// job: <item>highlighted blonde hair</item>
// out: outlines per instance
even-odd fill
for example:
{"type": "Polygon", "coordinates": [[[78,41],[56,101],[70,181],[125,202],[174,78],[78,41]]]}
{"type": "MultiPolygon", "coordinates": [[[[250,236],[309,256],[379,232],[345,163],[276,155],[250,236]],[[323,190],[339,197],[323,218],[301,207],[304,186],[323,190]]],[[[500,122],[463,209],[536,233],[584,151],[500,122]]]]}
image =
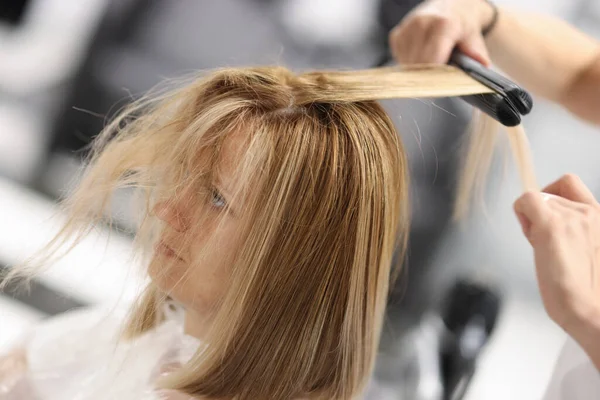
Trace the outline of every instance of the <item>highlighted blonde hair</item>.
{"type": "MultiPolygon", "coordinates": [[[[162,384],[200,398],[229,399],[351,399],[361,394],[373,370],[388,292],[394,251],[404,254],[409,224],[407,163],[402,144],[389,117],[375,100],[406,97],[444,97],[490,92],[455,68],[444,66],[423,66],[404,69],[392,68],[347,72],[316,72],[297,75],[281,67],[221,69],[198,79],[183,87],[155,97],[147,97],[132,104],[96,138],[84,180],[66,203],[69,219],[64,228],[43,252],[44,260],[66,244],[79,241],[93,226],[103,221],[113,192],[122,187],[136,187],[141,194],[140,225],[135,238],[141,252],[146,255],[163,227],[151,211],[158,201],[178,196],[186,187],[199,188],[190,208],[206,201],[223,141],[235,131],[247,136],[246,148],[236,172],[240,182],[251,182],[252,194],[241,204],[239,192],[231,202],[247,222],[242,247],[235,258],[230,285],[216,312],[204,348],[189,363],[169,376],[162,384]]],[[[125,336],[136,337],[160,323],[165,294],[151,283],[130,315],[125,336]]],[[[475,132],[460,196],[465,200],[478,179],[481,160],[490,157],[494,138],[475,132]]]]}

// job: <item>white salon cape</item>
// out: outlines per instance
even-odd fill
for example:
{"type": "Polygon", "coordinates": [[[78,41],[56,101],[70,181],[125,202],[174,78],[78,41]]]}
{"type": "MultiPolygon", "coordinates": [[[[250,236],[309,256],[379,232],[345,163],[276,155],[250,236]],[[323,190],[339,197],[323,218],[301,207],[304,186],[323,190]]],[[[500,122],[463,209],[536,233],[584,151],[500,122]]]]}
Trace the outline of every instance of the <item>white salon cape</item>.
{"type": "MultiPolygon", "coordinates": [[[[27,370],[22,374],[11,376],[0,366],[0,400],[191,400],[188,396],[156,389],[156,380],[162,375],[188,361],[200,347],[200,341],[184,334],[181,311],[171,306],[167,312],[167,321],[157,328],[135,340],[128,342],[117,341],[121,318],[109,317],[107,312],[85,310],[69,313],[40,324],[22,343],[27,359],[27,370]]],[[[543,400],[600,400],[600,374],[580,347],[570,339],[562,350],[543,400]]],[[[379,400],[397,398],[391,394],[378,391],[377,382],[372,382],[365,396],[370,400],[379,400]]]]}
{"type": "Polygon", "coordinates": [[[600,373],[580,346],[573,339],[568,339],[560,354],[544,398],[542,400],[600,400],[600,373]]]}
{"type": "Polygon", "coordinates": [[[155,383],[160,376],[187,362],[199,348],[200,344],[198,340],[183,333],[183,316],[181,310],[168,306],[166,321],[158,327],[134,340],[128,341],[118,341],[123,315],[116,317],[114,313],[103,310],[85,310],[70,312],[41,323],[19,345],[26,350],[27,368],[24,374],[12,376],[0,367],[0,387],[0,400],[192,400],[188,395],[156,389],[155,383]]]}

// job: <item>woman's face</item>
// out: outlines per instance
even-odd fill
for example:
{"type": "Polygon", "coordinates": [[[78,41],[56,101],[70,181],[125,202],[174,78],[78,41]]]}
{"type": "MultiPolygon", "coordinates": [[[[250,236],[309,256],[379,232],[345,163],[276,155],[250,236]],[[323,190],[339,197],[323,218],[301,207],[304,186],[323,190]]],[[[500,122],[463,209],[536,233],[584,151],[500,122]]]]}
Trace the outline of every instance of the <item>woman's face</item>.
{"type": "Polygon", "coordinates": [[[243,134],[232,134],[225,140],[221,149],[214,181],[202,190],[196,187],[184,189],[178,196],[157,204],[153,211],[154,215],[164,222],[164,229],[157,244],[149,268],[149,274],[156,285],[203,320],[210,320],[229,286],[232,264],[242,240],[243,225],[239,212],[243,199],[239,200],[239,193],[243,193],[240,183],[235,180],[235,173],[245,141],[243,134]],[[233,207],[229,203],[232,193],[236,194],[236,203],[233,207]]]}

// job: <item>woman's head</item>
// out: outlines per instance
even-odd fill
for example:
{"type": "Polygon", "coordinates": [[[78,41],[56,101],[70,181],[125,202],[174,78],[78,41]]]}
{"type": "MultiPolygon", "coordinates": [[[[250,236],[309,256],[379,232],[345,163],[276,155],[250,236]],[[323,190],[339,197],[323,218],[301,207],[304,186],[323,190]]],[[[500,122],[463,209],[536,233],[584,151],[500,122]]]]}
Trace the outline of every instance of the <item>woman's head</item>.
{"type": "Polygon", "coordinates": [[[383,108],[374,101],[320,101],[329,89],[323,75],[296,76],[282,67],[220,70],[166,95],[150,109],[136,109],[116,121],[99,137],[88,175],[72,199],[74,210],[89,212],[95,205],[104,206],[112,189],[123,185],[139,187],[144,193],[138,242],[149,254],[150,295],[138,306],[132,320],[130,334],[140,333],[155,322],[142,319],[155,316],[162,298],[172,297],[207,323],[206,350],[177,379],[177,386],[197,395],[213,398],[287,398],[311,394],[327,398],[347,398],[357,393],[367,380],[374,360],[387,296],[393,252],[408,233],[407,166],[399,138],[383,108]]]}
{"type": "Polygon", "coordinates": [[[202,398],[283,399],[302,397],[348,399],[358,394],[370,376],[377,348],[389,284],[393,253],[403,254],[408,227],[407,166],[402,145],[390,119],[375,99],[403,97],[463,95],[490,91],[458,71],[448,67],[421,67],[417,69],[295,74],[283,68],[221,69],[172,92],[135,102],[96,138],[87,175],[67,203],[70,220],[47,250],[51,253],[74,237],[76,241],[104,217],[115,189],[134,186],[141,195],[136,243],[145,255],[151,282],[128,322],[128,336],[137,336],[161,322],[161,305],[167,297],[175,298],[205,323],[205,348],[166,384],[202,398]]]}

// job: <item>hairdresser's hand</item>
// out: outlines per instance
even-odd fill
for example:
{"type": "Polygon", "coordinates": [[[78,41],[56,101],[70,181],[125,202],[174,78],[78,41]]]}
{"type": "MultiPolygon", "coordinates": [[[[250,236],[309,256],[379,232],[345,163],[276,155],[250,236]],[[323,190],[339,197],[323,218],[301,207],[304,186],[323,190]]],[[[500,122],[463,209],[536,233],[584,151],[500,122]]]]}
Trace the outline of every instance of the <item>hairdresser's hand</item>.
{"type": "Polygon", "coordinates": [[[573,175],[566,175],[546,188],[543,193],[529,192],[520,197],[515,203],[514,207],[525,234],[534,249],[537,278],[544,305],[550,317],[585,347],[588,344],[595,347],[594,351],[599,355],[600,331],[600,206],[590,191],[579,178],[573,175]]]}
{"type": "Polygon", "coordinates": [[[402,64],[429,63],[447,63],[453,50],[456,46],[466,54],[486,65],[490,65],[490,59],[481,33],[482,29],[490,23],[493,17],[493,7],[484,0],[427,0],[409,13],[390,33],[389,39],[392,53],[397,61],[402,64]]]}

